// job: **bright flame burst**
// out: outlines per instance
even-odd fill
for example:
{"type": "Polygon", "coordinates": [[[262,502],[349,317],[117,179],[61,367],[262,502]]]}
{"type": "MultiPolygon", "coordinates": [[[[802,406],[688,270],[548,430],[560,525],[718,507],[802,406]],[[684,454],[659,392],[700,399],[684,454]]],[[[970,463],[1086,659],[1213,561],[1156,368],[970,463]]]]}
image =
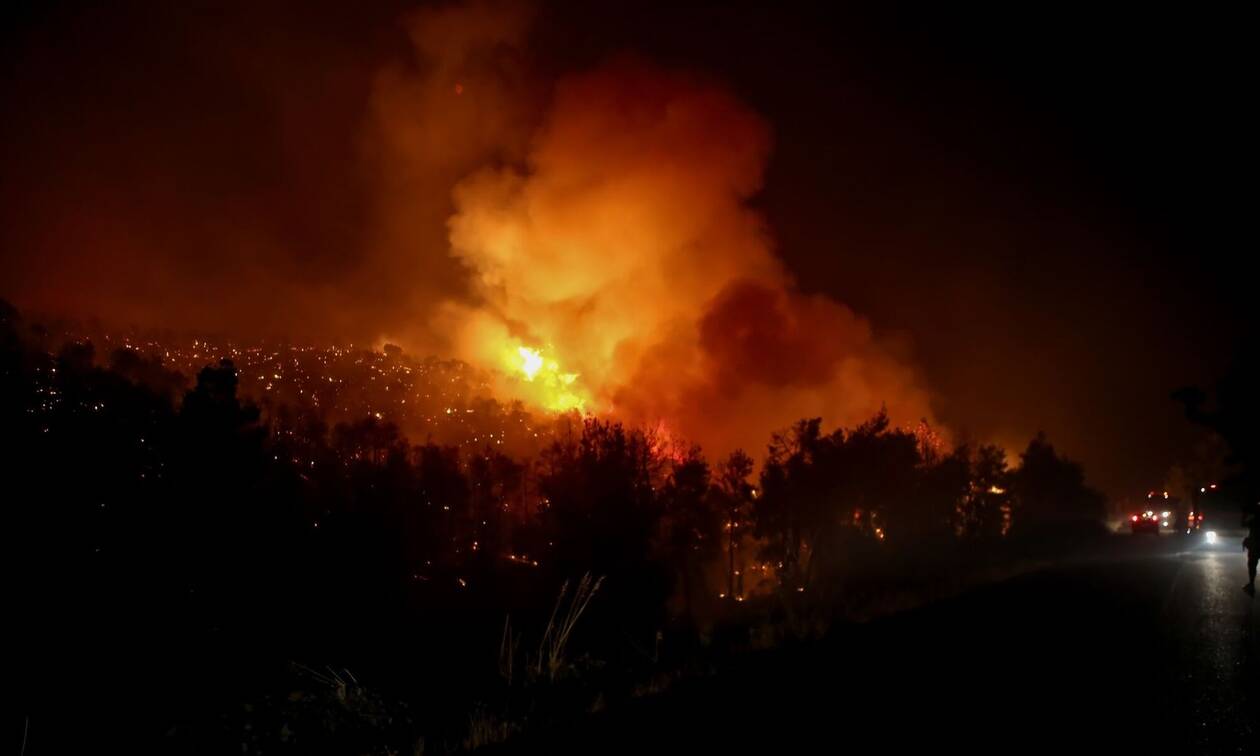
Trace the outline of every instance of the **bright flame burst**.
{"type": "Polygon", "coordinates": [[[562,371],[557,361],[544,355],[542,350],[521,345],[505,351],[505,366],[509,374],[521,377],[530,386],[529,391],[534,401],[543,408],[554,412],[585,411],[587,400],[581,387],[577,384],[578,374],[562,371]]]}
{"type": "Polygon", "coordinates": [[[522,346],[518,348],[518,353],[522,360],[521,370],[525,375],[527,381],[533,381],[538,372],[544,366],[544,361],[539,351],[522,346]]]}

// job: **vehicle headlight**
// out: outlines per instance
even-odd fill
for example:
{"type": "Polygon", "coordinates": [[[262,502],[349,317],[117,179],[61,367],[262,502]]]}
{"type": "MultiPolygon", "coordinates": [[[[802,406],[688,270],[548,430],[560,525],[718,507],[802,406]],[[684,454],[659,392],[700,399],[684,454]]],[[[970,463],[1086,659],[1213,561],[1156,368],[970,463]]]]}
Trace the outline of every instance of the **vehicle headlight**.
{"type": "Polygon", "coordinates": [[[1218,539],[1217,533],[1214,531],[1207,531],[1205,535],[1206,541],[1207,544],[1212,545],[1216,543],[1218,539]]]}

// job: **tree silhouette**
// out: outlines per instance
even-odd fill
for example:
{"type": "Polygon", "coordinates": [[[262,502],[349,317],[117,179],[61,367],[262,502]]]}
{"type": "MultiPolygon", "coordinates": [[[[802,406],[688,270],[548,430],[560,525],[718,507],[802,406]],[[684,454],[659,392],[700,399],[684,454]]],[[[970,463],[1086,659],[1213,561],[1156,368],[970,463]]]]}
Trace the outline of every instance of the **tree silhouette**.
{"type": "Polygon", "coordinates": [[[429,560],[440,560],[449,566],[461,555],[471,550],[471,536],[466,515],[469,498],[468,481],[461,469],[459,448],[427,444],[417,449],[420,498],[416,507],[406,512],[407,531],[414,538],[416,559],[426,552],[429,560]],[[431,534],[426,535],[425,529],[432,530],[431,534]]]}
{"type": "Polygon", "coordinates": [[[751,505],[755,497],[755,490],[748,480],[754,470],[754,461],[741,449],[736,449],[718,465],[714,489],[714,494],[724,519],[727,533],[727,568],[726,597],[735,598],[742,594],[742,580],[736,583],[736,554],[738,540],[742,534],[741,530],[749,521],[751,505]]]}
{"type": "Polygon", "coordinates": [[[966,504],[973,485],[973,474],[969,450],[963,445],[945,455],[929,461],[921,461],[918,472],[919,490],[916,497],[920,504],[919,509],[913,518],[913,525],[908,529],[916,533],[915,537],[927,541],[938,542],[955,536],[959,512],[966,504]]]}
{"type": "Polygon", "coordinates": [[[1254,386],[1257,365],[1253,350],[1244,350],[1243,354],[1232,364],[1211,395],[1198,387],[1186,387],[1174,392],[1173,398],[1184,406],[1188,419],[1213,431],[1225,442],[1230,451],[1225,461],[1231,469],[1227,485],[1243,503],[1260,500],[1260,443],[1254,431],[1260,421],[1260,400],[1254,386]]]}
{"type": "Polygon", "coordinates": [[[496,561],[506,557],[511,546],[518,519],[524,515],[525,469],[522,464],[499,452],[488,447],[471,456],[468,463],[469,507],[469,525],[473,541],[477,545],[475,553],[484,569],[492,569],[496,561]]]}
{"type": "Polygon", "coordinates": [[[703,567],[714,559],[720,550],[719,538],[721,514],[714,506],[714,500],[709,496],[710,480],[709,467],[697,446],[692,446],[681,459],[673,461],[669,476],[661,494],[661,513],[659,541],[659,551],[665,562],[675,569],[681,589],[685,616],[694,620],[695,593],[703,581],[703,567]]]}
{"type": "Polygon", "coordinates": [[[980,445],[971,461],[970,483],[965,501],[959,512],[958,525],[959,534],[968,537],[980,537],[991,538],[1003,535],[1010,526],[1011,502],[1011,483],[1005,453],[1001,448],[993,445],[980,445]]]}
{"type": "Polygon", "coordinates": [[[915,537],[930,528],[924,521],[930,515],[923,510],[919,477],[922,468],[921,447],[915,435],[904,430],[892,428],[885,412],[881,411],[873,418],[837,439],[837,462],[834,467],[840,477],[839,494],[848,509],[860,513],[867,527],[892,540],[913,543],[915,537]]]}
{"type": "Polygon", "coordinates": [[[1011,474],[1011,488],[1017,509],[1015,527],[1025,532],[1040,527],[1101,522],[1105,512],[1105,502],[1101,494],[1086,485],[1082,468],[1079,464],[1060,456],[1043,434],[1038,434],[1021,455],[1021,466],[1011,474]]]}
{"type": "Polygon", "coordinates": [[[560,580],[587,573],[607,576],[607,591],[617,593],[622,599],[623,618],[645,630],[656,624],[668,581],[652,559],[652,544],[660,514],[655,488],[660,477],[661,461],[643,432],[626,430],[622,425],[588,418],[582,420],[578,434],[568,433],[557,438],[542,456],[538,486],[543,502],[542,525],[550,550],[546,568],[560,580]]]}
{"type": "Polygon", "coordinates": [[[780,581],[787,587],[802,587],[806,581],[805,568],[802,564],[802,554],[813,555],[816,543],[808,537],[818,524],[829,500],[828,491],[836,470],[827,468],[830,441],[821,434],[821,418],[797,421],[787,432],[773,435],[761,476],[761,495],[756,501],[754,508],[757,535],[765,540],[764,556],[778,564],[780,581]]]}

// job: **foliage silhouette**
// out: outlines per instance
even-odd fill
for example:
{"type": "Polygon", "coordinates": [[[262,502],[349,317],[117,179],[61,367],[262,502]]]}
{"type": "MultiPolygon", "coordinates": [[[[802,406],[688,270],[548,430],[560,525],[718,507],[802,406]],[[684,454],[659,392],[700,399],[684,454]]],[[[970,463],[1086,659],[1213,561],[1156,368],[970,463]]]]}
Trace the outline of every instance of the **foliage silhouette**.
{"type": "MultiPolygon", "coordinates": [[[[0,301],[0,419],[5,440],[6,544],[17,565],[19,684],[31,692],[34,721],[56,721],[72,710],[94,742],[133,742],[137,731],[152,733],[159,750],[236,750],[255,740],[243,737],[242,700],[276,713],[275,729],[335,727],[348,739],[395,729],[461,741],[472,704],[503,683],[499,661],[488,649],[515,647],[504,614],[518,627],[544,627],[557,587],[585,574],[603,576],[599,600],[583,606],[583,633],[563,640],[564,659],[601,659],[601,685],[630,689],[636,670],[654,672],[676,637],[699,638],[697,630],[735,615],[728,598],[806,594],[832,602],[870,571],[966,540],[990,540],[1101,516],[1101,497],[1085,485],[1083,472],[1039,435],[1011,471],[997,447],[940,449],[879,414],[857,427],[824,432],[822,418],[804,419],[773,435],[759,472],[752,457],[738,450],[711,467],[699,449],[666,445],[650,433],[593,417],[561,416],[538,458],[516,458],[489,447],[412,444],[394,424],[373,416],[331,424],[312,403],[248,400],[235,365],[225,360],[201,369],[192,385],[157,359],[121,348],[102,360],[90,342],[69,342],[50,354],[46,335],[0,301]],[[327,718],[294,711],[353,689],[354,701],[327,718]],[[292,676],[290,660],[355,670],[354,675],[292,676]],[[121,714],[145,711],[145,723],[121,714]],[[379,691],[358,684],[370,677],[379,691]]],[[[319,739],[305,731],[292,742],[319,739]]]]}

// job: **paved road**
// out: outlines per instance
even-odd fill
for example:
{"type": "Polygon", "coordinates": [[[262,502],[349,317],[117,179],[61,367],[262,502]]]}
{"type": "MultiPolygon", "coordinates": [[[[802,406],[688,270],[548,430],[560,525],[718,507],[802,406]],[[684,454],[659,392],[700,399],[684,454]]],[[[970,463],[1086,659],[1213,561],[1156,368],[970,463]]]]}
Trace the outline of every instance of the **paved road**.
{"type": "Polygon", "coordinates": [[[680,684],[670,693],[591,718],[576,730],[538,735],[513,744],[512,751],[562,753],[797,753],[921,749],[1015,753],[1038,751],[1096,752],[1103,748],[1165,753],[1260,753],[1260,603],[1241,592],[1246,567],[1239,549],[1177,552],[1171,540],[1122,537],[1111,557],[1064,565],[978,590],[955,600],[836,633],[819,647],[752,656],[714,677],[680,684]]]}

